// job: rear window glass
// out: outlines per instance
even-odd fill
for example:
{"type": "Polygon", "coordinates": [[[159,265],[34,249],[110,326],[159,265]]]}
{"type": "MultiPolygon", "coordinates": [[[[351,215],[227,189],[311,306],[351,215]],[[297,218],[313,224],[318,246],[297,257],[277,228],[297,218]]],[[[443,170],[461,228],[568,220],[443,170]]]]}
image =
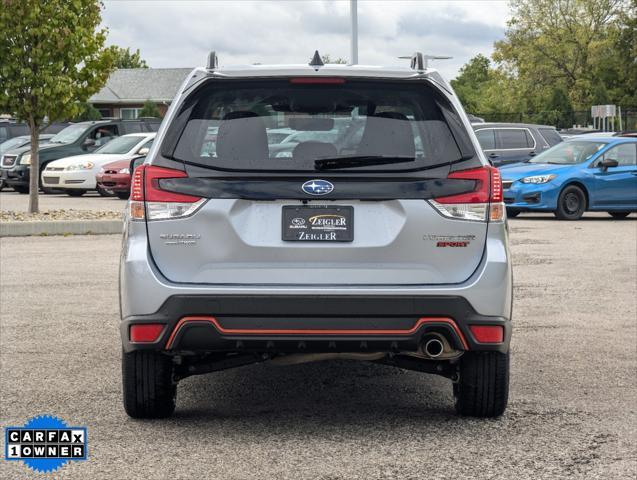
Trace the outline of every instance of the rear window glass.
{"type": "Polygon", "coordinates": [[[547,142],[551,146],[555,145],[563,141],[562,137],[558,134],[556,130],[548,128],[540,128],[538,129],[542,136],[547,142]]]}
{"type": "Polygon", "coordinates": [[[533,147],[533,140],[527,136],[527,131],[524,129],[497,129],[496,134],[498,141],[498,148],[505,149],[521,149],[533,147]]]}
{"type": "Polygon", "coordinates": [[[442,95],[429,85],[421,83],[364,81],[347,79],[344,83],[298,84],[289,79],[224,82],[212,81],[188,98],[168,131],[162,149],[162,155],[189,163],[221,170],[272,171],[315,171],[315,160],[332,159],[336,162],[349,157],[399,158],[400,162],[350,167],[346,170],[388,171],[424,169],[459,160],[462,156],[473,155],[469,138],[456,113],[442,95]]]}

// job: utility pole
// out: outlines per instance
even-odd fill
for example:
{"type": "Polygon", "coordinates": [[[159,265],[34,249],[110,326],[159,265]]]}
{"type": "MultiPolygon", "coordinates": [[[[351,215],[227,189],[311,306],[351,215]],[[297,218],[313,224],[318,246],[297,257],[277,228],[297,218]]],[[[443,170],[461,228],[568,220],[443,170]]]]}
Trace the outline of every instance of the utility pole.
{"type": "Polygon", "coordinates": [[[358,32],[357,9],[357,0],[350,0],[351,27],[351,44],[350,61],[350,65],[354,65],[358,64],[358,32]]]}

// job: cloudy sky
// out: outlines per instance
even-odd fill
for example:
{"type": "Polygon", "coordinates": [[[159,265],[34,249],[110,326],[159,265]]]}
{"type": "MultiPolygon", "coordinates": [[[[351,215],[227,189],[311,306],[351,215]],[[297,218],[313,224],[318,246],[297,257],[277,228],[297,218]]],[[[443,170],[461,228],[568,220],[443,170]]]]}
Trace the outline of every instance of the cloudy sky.
{"type": "MultiPolygon", "coordinates": [[[[106,0],[102,23],[110,30],[108,43],[140,50],[150,67],[190,67],[204,65],[209,51],[216,50],[222,64],[261,63],[302,63],[308,61],[315,49],[334,57],[349,58],[350,32],[349,0],[223,1],[138,1],[106,0]]],[[[453,56],[453,60],[439,61],[434,65],[448,78],[454,78],[459,68],[470,58],[479,53],[489,55],[492,51],[493,42],[503,37],[508,15],[508,7],[505,1],[376,1],[358,0],[359,34],[359,64],[397,65],[406,62],[395,57],[418,52],[453,56]]]]}

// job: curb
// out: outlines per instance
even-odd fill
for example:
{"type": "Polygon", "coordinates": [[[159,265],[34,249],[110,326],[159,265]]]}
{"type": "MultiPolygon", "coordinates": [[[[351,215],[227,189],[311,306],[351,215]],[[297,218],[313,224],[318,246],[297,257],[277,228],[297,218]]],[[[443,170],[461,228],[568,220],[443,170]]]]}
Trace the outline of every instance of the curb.
{"type": "Polygon", "coordinates": [[[111,234],[121,234],[123,230],[123,222],[120,220],[78,220],[76,221],[46,221],[0,222],[0,237],[34,236],[63,235],[111,234]]]}

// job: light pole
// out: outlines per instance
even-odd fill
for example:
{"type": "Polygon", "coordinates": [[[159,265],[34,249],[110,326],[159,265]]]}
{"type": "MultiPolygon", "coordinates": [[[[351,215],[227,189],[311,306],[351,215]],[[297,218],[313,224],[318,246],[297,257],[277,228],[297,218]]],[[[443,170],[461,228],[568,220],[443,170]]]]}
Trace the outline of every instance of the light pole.
{"type": "Polygon", "coordinates": [[[358,64],[358,33],[357,10],[357,0],[350,0],[351,27],[351,40],[350,65],[354,65],[358,64]]]}

